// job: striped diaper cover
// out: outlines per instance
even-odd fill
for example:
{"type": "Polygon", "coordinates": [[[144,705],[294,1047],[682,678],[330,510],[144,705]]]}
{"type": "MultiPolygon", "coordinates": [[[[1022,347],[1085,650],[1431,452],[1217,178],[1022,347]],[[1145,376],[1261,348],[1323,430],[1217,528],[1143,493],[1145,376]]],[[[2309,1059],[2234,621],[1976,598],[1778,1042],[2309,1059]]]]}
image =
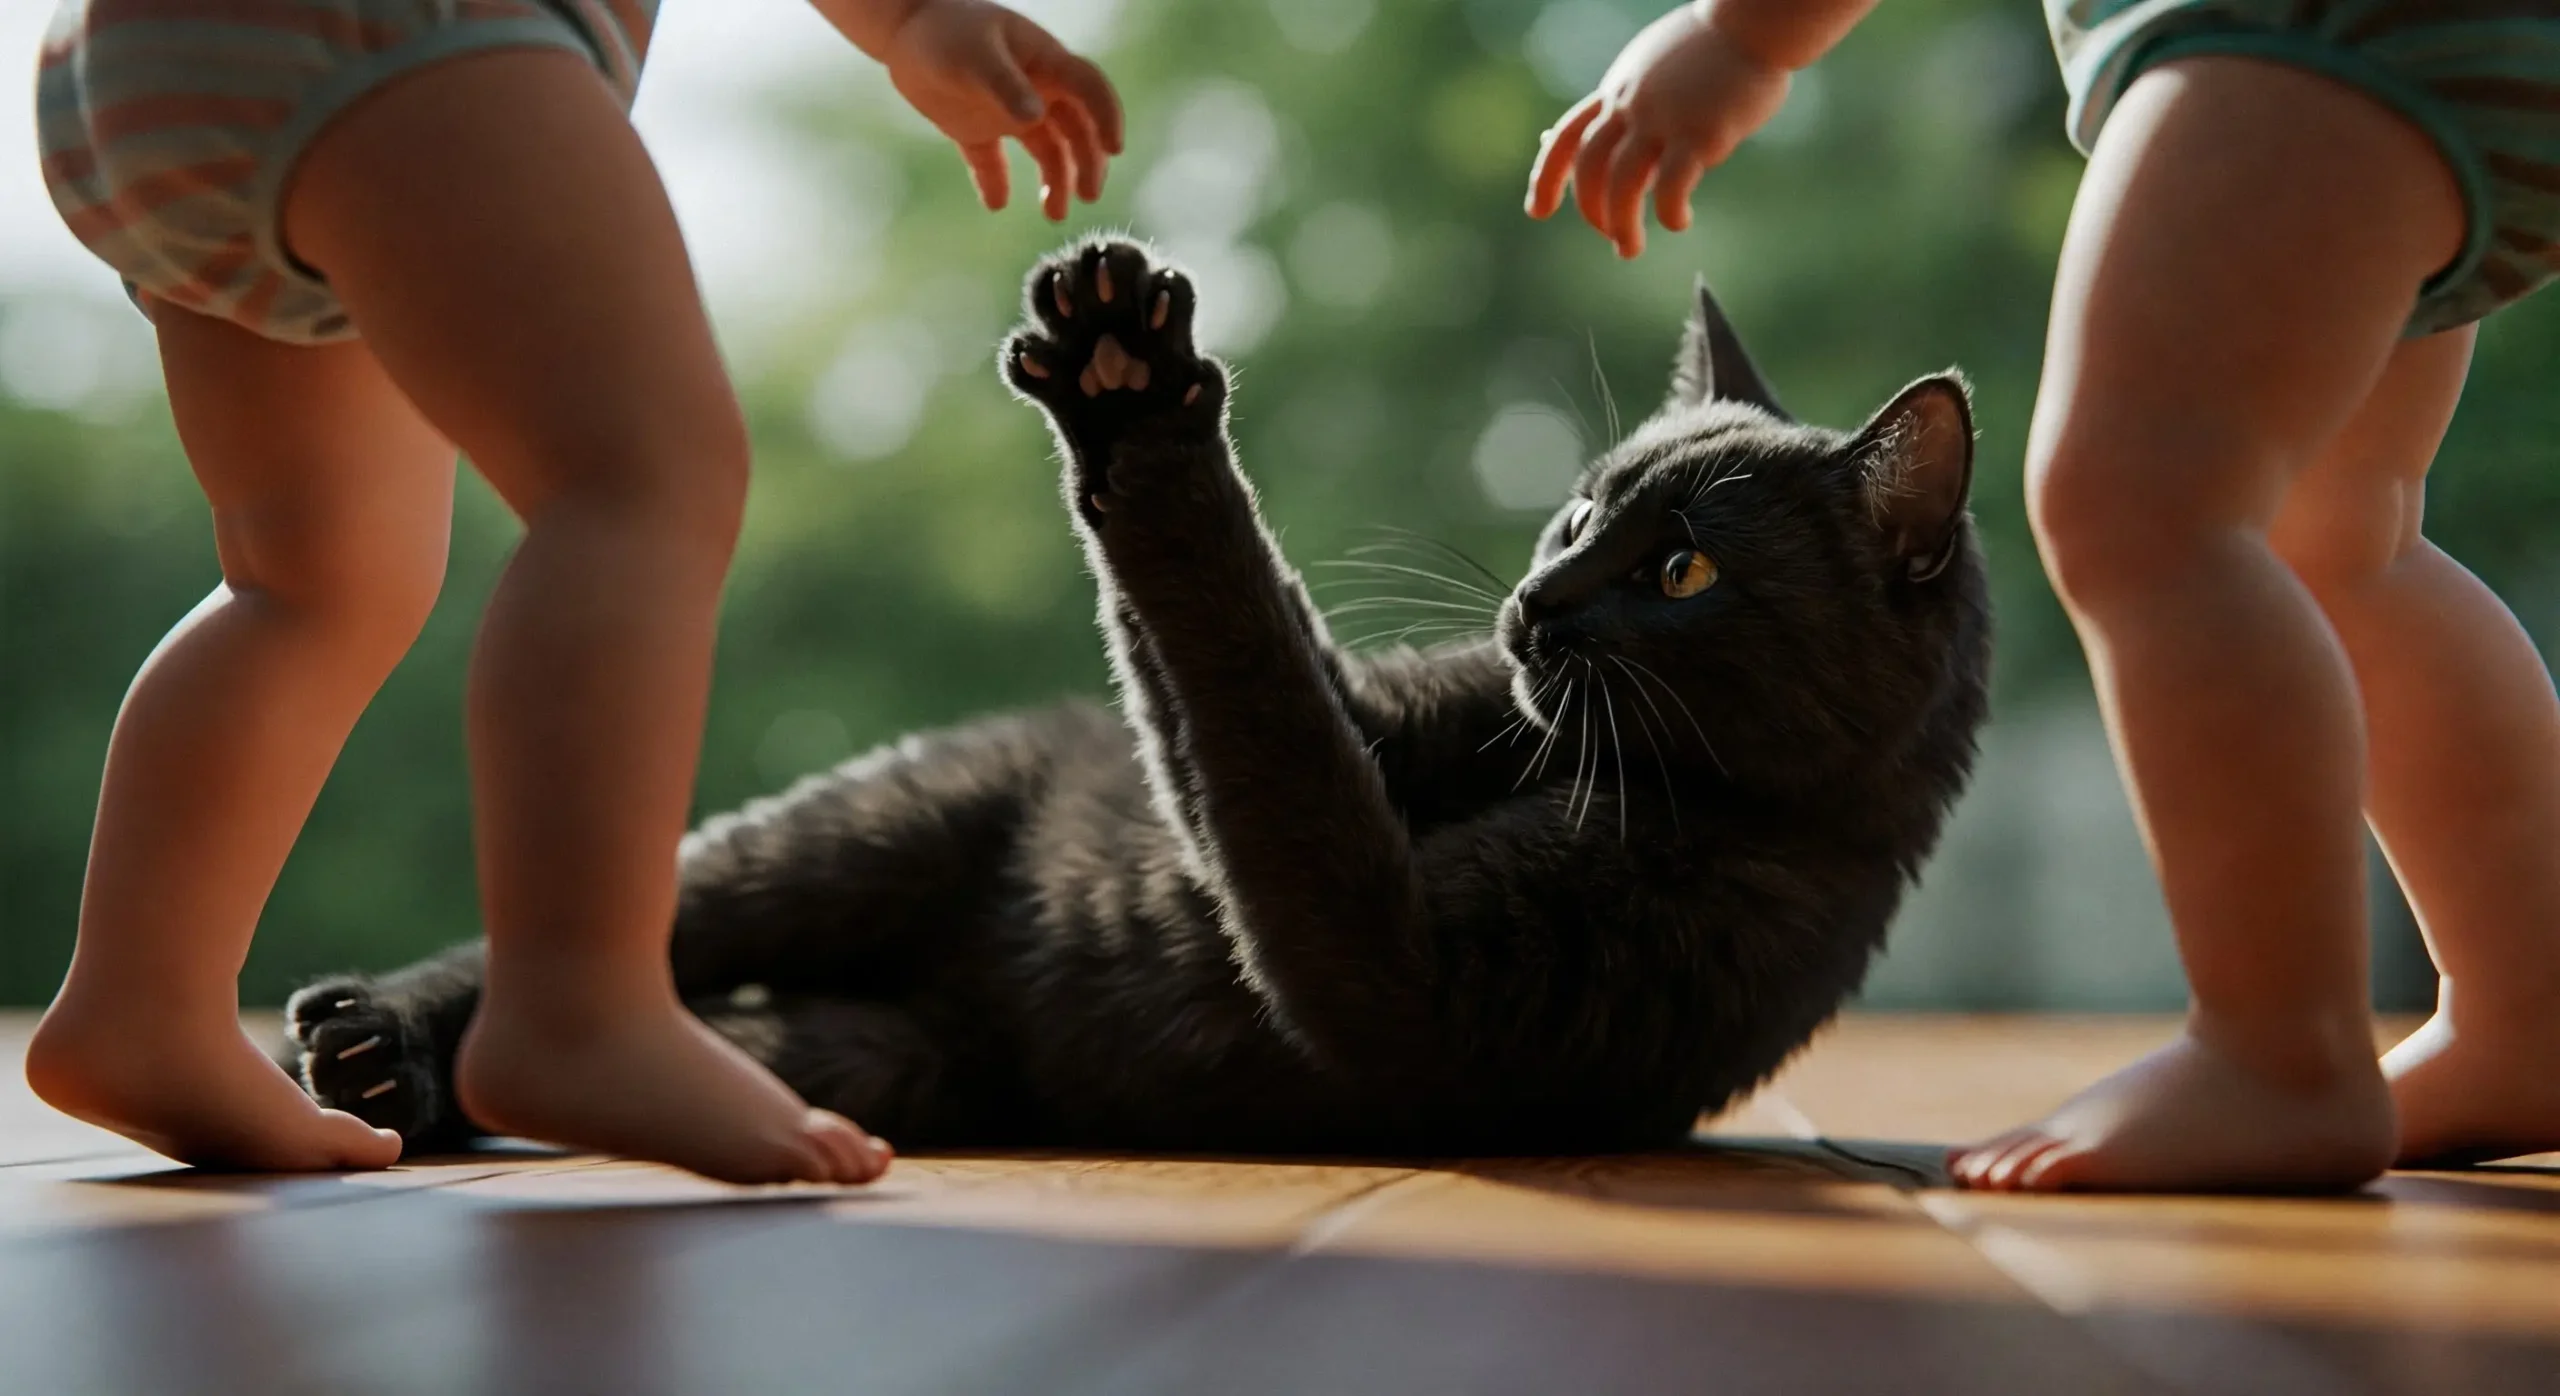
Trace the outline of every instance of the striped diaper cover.
{"type": "Polygon", "coordinates": [[[147,314],[153,299],[237,324],[278,342],[315,345],[354,337],[346,311],[320,276],[284,247],[280,225],[282,192],[296,162],[331,118],[386,82],[442,59],[499,48],[563,47],[590,59],[629,106],[658,0],[64,0],[42,46],[37,82],[38,136],[44,176],[57,209],[78,239],[116,271],[147,314]]]}
{"type": "Polygon", "coordinates": [[[2174,59],[2202,55],[2246,56],[2302,67],[2353,86],[2399,113],[2433,140],[2455,175],[2466,205],[2467,237],[2460,255],[2425,284],[2405,333],[2413,337],[2465,325],[2527,295],[2560,274],[2560,0],[2046,0],[2047,18],[2069,95],[2068,134],[2084,154],[2094,147],[2110,109],[2143,71],[2174,59]]]}

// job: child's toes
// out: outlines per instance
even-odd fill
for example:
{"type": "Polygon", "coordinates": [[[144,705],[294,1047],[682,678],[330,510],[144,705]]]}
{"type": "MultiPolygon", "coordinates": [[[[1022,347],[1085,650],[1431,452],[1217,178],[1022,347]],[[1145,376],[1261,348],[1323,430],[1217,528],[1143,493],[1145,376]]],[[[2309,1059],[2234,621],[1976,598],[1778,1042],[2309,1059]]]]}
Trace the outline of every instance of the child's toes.
{"type": "Polygon", "coordinates": [[[868,1182],[881,1169],[863,1133],[847,1119],[830,1111],[811,1109],[804,1127],[807,1138],[823,1162],[822,1175],[814,1180],[845,1184],[868,1182]]]}
{"type": "Polygon", "coordinates": [[[2014,1129],[1983,1141],[1950,1149],[1947,1166],[1950,1177],[1962,1187],[1981,1187],[1988,1170],[2011,1150],[2034,1136],[2026,1129],[2014,1129]]]}
{"type": "Polygon", "coordinates": [[[2058,1142],[2021,1162],[2015,1173],[2015,1187],[2024,1191],[2062,1191],[2074,1188],[2087,1176],[2092,1155],[2086,1147],[2058,1142]]]}
{"type": "Polygon", "coordinates": [[[326,1108],[320,1112],[325,1123],[326,1145],[332,1157],[331,1166],[338,1169],[365,1170],[385,1168],[397,1161],[402,1153],[402,1138],[396,1131],[371,1126],[351,1114],[326,1108]]]}
{"type": "Polygon", "coordinates": [[[2063,1147],[2063,1141],[2039,1134],[2009,1149],[1985,1173],[1986,1186],[2000,1190],[2022,1190],[2026,1185],[2026,1178],[2039,1162],[2063,1147]]]}

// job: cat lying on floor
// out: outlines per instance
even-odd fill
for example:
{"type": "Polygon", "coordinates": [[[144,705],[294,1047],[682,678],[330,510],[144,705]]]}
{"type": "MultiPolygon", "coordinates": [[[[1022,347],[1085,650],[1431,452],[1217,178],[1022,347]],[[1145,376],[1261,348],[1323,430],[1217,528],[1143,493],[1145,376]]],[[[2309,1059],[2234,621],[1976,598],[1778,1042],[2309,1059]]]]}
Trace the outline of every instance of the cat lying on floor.
{"type": "MultiPolygon", "coordinates": [[[[1967,778],[1984,712],[1990,637],[1983,569],[1966,508],[1973,440],[1965,388],[1951,375],[1918,380],[1852,434],[1799,424],[1783,412],[1701,287],[1665,405],[1585,472],[1487,636],[1425,649],[1339,650],[1265,526],[1225,434],[1226,370],[1192,348],[1192,284],[1134,244],[1096,241],[1051,257],[1028,282],[1029,323],[1001,351],[1007,381],[1047,414],[1065,451],[1064,496],[1093,568],[1122,710],[1075,703],[912,737],[708,822],[684,842],[673,971],[695,1009],[813,1103],[842,1112],[902,1146],[1015,1145],[1252,1152],[1564,1152],[1663,1145],[1771,1074],[1855,990],[1967,778]]],[[[451,1089],[450,1064],[481,984],[476,943],[379,978],[328,978],[293,997],[286,1060],[317,1098],[434,1149],[477,1133],[451,1089]]]]}

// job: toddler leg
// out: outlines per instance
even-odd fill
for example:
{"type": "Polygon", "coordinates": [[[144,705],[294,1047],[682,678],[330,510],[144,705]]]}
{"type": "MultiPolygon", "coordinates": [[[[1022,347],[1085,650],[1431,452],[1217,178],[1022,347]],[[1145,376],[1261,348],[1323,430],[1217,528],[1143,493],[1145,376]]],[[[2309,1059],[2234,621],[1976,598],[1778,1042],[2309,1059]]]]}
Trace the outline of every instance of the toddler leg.
{"type": "Polygon", "coordinates": [[[2455,252],[2463,216],[2451,174],[2421,134],[2360,93],[2296,69],[2229,57],[2168,64],[2140,78],[2113,113],[2084,181],[2063,256],[2030,459],[2035,526],[2050,570],[2088,649],[2104,713],[2166,896],[2193,994],[2187,1029],[2176,1042],[2077,1097],[2042,1123],[1959,1155],[1953,1171],[1967,1185],[2028,1188],[2221,1189],[2350,1187],[2380,1172],[2394,1153],[2393,1109],[2369,1050],[2361,840],[2363,725],[2344,650],[2267,535],[2289,485],[2344,428],[2380,378],[2423,279],[2455,252]]]}
{"type": "Polygon", "coordinates": [[[396,83],[340,118],[306,157],[285,214],[293,244],[329,276],[391,375],[501,492],[528,530],[490,605],[471,677],[469,718],[480,868],[490,948],[487,990],[457,1064],[457,1090],[476,1119],[507,1132],[659,1160],[732,1181],[865,1181],[886,1165],[886,1151],[834,1115],[815,1111],[681,1008],[669,966],[677,844],[685,826],[710,680],[716,610],[747,486],[747,441],[670,207],[642,145],[600,77],[570,54],[524,49],[455,59],[396,83]]]}
{"type": "Polygon", "coordinates": [[[2473,341],[2468,329],[2404,345],[2356,420],[2290,494],[2271,536],[2331,620],[2354,666],[2370,732],[2367,813],[2414,905],[2443,980],[2436,1018],[2384,1059],[2399,1111],[2403,1164],[2560,1149],[2560,859],[2560,700],[2533,642],[2493,592],[2421,535],[2424,477],[2459,396],[2473,341]]]}
{"type": "Polygon", "coordinates": [[[422,625],[442,582],[455,459],[360,347],[290,348],[167,306],[156,316],[169,393],[181,439],[212,506],[223,583],[160,643],[127,693],[109,749],[71,973],[28,1049],[28,1080],[49,1103],[189,1163],[268,1170],[379,1167],[398,1157],[398,1138],[316,1105],[239,1030],[235,981],[265,900],[349,730],[422,625]]]}

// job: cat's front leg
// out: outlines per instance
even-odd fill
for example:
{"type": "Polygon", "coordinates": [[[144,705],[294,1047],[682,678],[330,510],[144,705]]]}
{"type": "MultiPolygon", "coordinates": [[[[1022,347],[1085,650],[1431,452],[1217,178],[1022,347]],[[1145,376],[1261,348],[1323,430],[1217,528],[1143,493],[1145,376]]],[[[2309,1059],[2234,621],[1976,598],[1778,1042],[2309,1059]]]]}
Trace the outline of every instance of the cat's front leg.
{"type": "Polygon", "coordinates": [[[1246,971],[1299,1040],[1337,1061],[1376,1061],[1410,1051],[1428,1031],[1433,974],[1409,836],[1344,692],[1337,660],[1263,525],[1224,435],[1225,372],[1190,343],[1191,283],[1130,244],[1093,244],[1052,259],[1033,276],[1029,295],[1035,323],[1004,347],[1007,380],[1047,412],[1068,454],[1064,485],[1103,583],[1123,675],[1148,710],[1148,733],[1165,752],[1156,771],[1169,804],[1187,824],[1246,971]]]}
{"type": "MultiPolygon", "coordinates": [[[[1026,285],[1026,306],[1036,327],[1013,336],[1003,349],[1004,375],[1015,389],[1045,410],[1066,450],[1062,492],[1070,509],[1106,544],[1134,531],[1152,530],[1158,543],[1189,542],[1224,559],[1248,559],[1259,526],[1251,488],[1233,467],[1224,417],[1227,377],[1223,364],[1198,352],[1191,335],[1197,297],[1188,277],[1128,242],[1091,241],[1043,261],[1026,285]],[[1125,527],[1112,527],[1113,510],[1123,513],[1125,527]]],[[[1327,684],[1372,740],[1392,732],[1397,715],[1378,710],[1356,683],[1298,576],[1272,553],[1270,580],[1280,588],[1301,638],[1314,652],[1327,684]]],[[[1142,638],[1131,642],[1124,679],[1152,685],[1154,666],[1142,638]]],[[[1106,594],[1103,624],[1115,632],[1132,620],[1106,594]]]]}

